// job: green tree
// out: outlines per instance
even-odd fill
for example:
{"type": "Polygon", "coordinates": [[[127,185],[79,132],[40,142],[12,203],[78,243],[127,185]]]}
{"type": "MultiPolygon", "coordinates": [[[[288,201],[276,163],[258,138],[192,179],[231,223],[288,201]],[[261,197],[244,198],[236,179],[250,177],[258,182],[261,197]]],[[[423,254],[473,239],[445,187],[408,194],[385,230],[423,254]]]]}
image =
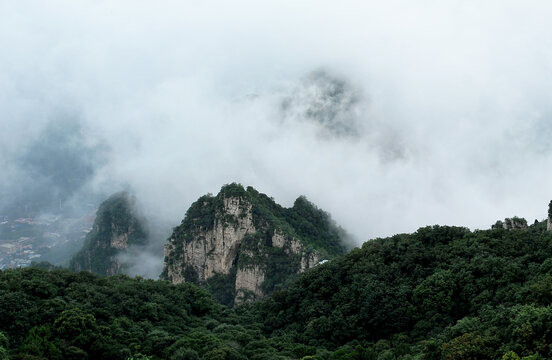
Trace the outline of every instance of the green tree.
{"type": "Polygon", "coordinates": [[[27,335],[23,343],[18,350],[19,354],[31,355],[45,359],[52,360],[63,359],[62,354],[58,346],[54,343],[50,327],[42,325],[44,326],[33,327],[27,335]]]}

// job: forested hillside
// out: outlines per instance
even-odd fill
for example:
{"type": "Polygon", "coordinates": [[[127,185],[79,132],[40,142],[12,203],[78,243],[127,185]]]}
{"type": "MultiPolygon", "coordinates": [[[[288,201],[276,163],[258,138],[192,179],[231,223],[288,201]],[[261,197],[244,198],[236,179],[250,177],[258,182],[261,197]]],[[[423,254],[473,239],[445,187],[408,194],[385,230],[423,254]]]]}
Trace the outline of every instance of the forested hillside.
{"type": "Polygon", "coordinates": [[[290,289],[276,294],[255,308],[259,321],[263,321],[265,334],[291,333],[296,341],[330,349],[336,348],[344,344],[358,342],[383,358],[409,358],[406,354],[423,354],[423,359],[497,359],[510,352],[508,359],[532,355],[536,358],[552,358],[552,238],[543,221],[524,230],[497,229],[472,232],[464,228],[439,226],[422,228],[412,235],[397,235],[390,238],[370,241],[341,258],[313,269],[300,278],[290,289]]]}
{"type": "Polygon", "coordinates": [[[472,231],[458,227],[437,226],[422,228],[413,234],[373,240],[343,256],[308,270],[288,289],[276,292],[263,301],[230,309],[215,302],[207,291],[189,283],[173,285],[168,282],[129,278],[125,276],[102,277],[83,272],[75,273],[68,270],[21,269],[0,271],[0,330],[5,336],[0,338],[1,353],[14,359],[298,359],[550,359],[552,355],[552,237],[544,222],[533,224],[525,229],[472,231]]]}

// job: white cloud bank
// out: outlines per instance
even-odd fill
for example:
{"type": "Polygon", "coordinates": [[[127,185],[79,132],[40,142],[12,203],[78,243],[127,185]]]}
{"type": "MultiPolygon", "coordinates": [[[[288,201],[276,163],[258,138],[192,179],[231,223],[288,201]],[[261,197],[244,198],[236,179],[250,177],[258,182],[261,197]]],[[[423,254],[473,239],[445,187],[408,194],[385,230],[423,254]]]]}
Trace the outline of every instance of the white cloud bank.
{"type": "Polygon", "coordinates": [[[132,189],[149,214],[176,226],[191,203],[205,192],[216,193],[223,183],[237,182],[253,186],[288,207],[300,193],[324,209],[360,240],[411,231],[431,223],[487,228],[497,219],[514,215],[543,219],[552,195],[552,114],[550,102],[552,95],[552,3],[545,1],[387,1],[383,2],[329,1],[87,1],[0,1],[0,149],[2,200],[7,201],[13,184],[22,184],[19,156],[41,133],[42,128],[62,115],[80,121],[85,138],[93,145],[104,144],[108,160],[97,169],[91,183],[98,191],[116,191],[125,186],[132,189]],[[321,73],[332,81],[343,82],[345,98],[331,85],[318,85],[311,77],[321,73]],[[328,122],[350,124],[354,134],[335,134],[328,122]],[[310,110],[335,111],[330,117],[310,110]]]}

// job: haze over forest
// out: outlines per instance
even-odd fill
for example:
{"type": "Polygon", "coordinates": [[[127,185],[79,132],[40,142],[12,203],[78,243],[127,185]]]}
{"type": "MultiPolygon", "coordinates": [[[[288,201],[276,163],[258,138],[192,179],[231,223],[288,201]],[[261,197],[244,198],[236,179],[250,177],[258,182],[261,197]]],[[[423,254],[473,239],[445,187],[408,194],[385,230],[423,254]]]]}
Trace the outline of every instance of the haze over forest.
{"type": "Polygon", "coordinates": [[[27,204],[46,214],[62,206],[77,212],[119,190],[131,190],[151,223],[159,227],[159,240],[164,242],[171,227],[179,224],[191,203],[204,193],[216,193],[223,184],[238,182],[273,196],[277,202],[289,207],[298,195],[304,194],[362,242],[375,237],[415,231],[419,227],[436,223],[488,229],[498,218],[517,215],[530,220],[545,218],[552,184],[552,113],[549,101],[552,95],[552,4],[544,1],[432,2],[391,1],[375,3],[312,1],[281,1],[270,4],[247,1],[219,2],[169,2],[101,1],[72,2],[0,1],[0,167],[0,215],[27,204]]]}

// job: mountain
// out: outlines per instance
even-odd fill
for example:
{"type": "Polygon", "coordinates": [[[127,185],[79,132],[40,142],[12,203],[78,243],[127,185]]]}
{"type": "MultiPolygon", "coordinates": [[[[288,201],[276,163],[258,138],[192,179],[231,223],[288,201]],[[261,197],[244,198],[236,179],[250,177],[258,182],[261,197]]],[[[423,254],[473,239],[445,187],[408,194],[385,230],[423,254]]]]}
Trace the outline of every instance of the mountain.
{"type": "Polygon", "coordinates": [[[82,249],[74,255],[70,263],[70,269],[77,271],[85,270],[102,275],[113,275],[124,271],[124,264],[119,260],[119,256],[125,252],[132,246],[145,245],[147,236],[144,224],[145,220],[136,214],[135,205],[135,198],[126,192],[120,192],[111,196],[99,206],[92,229],[87,235],[82,249]]]}
{"type": "Polygon", "coordinates": [[[205,195],[192,204],[181,224],[175,228],[165,248],[164,270],[161,277],[176,284],[187,281],[205,285],[222,303],[230,305],[259,300],[273,291],[284,287],[299,273],[345,253],[345,232],[335,224],[328,214],[317,208],[304,197],[299,197],[292,208],[285,208],[275,203],[274,200],[250,187],[246,189],[235,183],[223,186],[218,195],[205,195]]]}

